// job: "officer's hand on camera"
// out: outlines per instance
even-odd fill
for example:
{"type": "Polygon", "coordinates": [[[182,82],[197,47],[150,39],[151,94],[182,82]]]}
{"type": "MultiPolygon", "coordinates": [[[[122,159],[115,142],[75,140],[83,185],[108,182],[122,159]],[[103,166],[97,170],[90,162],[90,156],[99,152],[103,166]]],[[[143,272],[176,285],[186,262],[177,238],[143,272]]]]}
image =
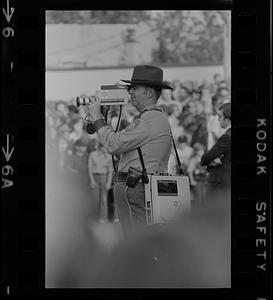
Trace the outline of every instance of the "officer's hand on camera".
{"type": "Polygon", "coordinates": [[[101,119],[101,110],[100,101],[97,97],[93,96],[95,97],[90,98],[90,104],[86,107],[88,107],[89,119],[92,122],[97,121],[95,120],[101,119]]]}

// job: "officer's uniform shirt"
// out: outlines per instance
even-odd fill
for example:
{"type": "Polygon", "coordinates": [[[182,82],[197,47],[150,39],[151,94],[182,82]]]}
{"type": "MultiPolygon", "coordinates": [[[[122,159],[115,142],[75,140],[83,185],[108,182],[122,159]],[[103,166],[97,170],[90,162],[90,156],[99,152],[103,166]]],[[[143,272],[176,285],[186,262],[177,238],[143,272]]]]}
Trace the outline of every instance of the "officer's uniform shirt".
{"type": "Polygon", "coordinates": [[[101,127],[98,131],[98,136],[107,151],[111,154],[117,155],[120,154],[120,158],[118,172],[127,172],[130,166],[142,170],[142,168],[137,148],[140,147],[143,155],[144,162],[147,172],[167,172],[168,166],[168,162],[172,146],[172,141],[170,127],[168,120],[162,109],[155,104],[146,108],[128,127],[119,132],[115,133],[112,127],[108,126],[101,127]]]}

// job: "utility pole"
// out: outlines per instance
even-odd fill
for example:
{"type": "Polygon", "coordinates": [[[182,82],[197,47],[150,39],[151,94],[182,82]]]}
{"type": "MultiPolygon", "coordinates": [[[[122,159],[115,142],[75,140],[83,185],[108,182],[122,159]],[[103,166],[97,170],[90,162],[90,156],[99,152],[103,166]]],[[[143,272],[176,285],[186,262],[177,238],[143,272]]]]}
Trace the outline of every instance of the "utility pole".
{"type": "Polygon", "coordinates": [[[136,48],[137,41],[135,36],[136,32],[137,31],[133,28],[127,28],[123,35],[124,47],[124,61],[125,65],[136,65],[138,62],[136,48]]]}

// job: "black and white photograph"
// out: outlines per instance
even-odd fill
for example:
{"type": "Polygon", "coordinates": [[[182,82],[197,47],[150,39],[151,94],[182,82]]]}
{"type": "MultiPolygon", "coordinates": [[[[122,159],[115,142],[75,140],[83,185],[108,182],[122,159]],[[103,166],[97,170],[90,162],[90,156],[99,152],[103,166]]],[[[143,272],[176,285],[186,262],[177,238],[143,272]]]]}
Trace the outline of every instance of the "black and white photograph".
{"type": "Polygon", "coordinates": [[[45,126],[46,130],[45,151],[45,288],[231,288],[231,282],[231,33],[231,10],[46,10],[45,15],[45,126]]]}

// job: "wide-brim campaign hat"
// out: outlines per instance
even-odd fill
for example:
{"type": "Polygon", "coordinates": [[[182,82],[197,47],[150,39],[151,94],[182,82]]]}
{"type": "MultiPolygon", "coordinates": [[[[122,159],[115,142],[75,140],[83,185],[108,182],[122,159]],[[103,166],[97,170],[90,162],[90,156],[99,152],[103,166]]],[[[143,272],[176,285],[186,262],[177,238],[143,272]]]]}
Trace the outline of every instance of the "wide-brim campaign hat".
{"type": "Polygon", "coordinates": [[[172,87],[168,85],[163,82],[163,70],[160,68],[156,66],[150,65],[138,65],[134,67],[134,68],[131,80],[121,80],[124,82],[132,84],[138,84],[142,85],[156,88],[169,89],[173,89],[172,87]]]}

